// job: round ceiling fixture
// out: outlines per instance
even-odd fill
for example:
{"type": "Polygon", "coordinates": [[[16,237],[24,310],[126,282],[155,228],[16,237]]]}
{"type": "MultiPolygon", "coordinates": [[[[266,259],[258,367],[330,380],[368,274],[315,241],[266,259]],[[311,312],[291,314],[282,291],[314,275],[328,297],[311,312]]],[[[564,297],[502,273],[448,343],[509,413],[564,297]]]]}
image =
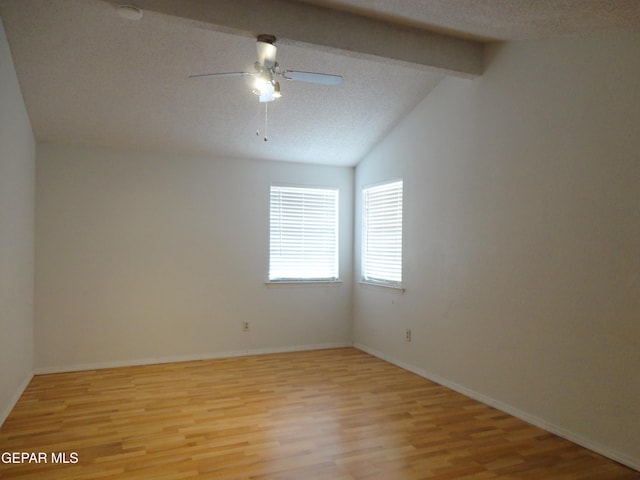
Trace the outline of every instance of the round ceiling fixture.
{"type": "Polygon", "coordinates": [[[130,5],[119,5],[117,8],[117,12],[120,17],[129,20],[139,20],[143,17],[143,12],[140,8],[130,5]]]}

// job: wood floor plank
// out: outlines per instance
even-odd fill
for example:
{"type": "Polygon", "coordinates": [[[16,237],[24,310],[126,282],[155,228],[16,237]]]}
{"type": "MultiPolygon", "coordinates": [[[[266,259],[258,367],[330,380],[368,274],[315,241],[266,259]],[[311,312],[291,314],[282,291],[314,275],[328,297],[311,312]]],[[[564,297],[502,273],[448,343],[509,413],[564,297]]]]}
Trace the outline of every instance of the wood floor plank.
{"type": "Polygon", "coordinates": [[[44,453],[48,463],[0,463],[0,478],[73,480],[100,479],[120,480],[247,479],[345,480],[494,479],[639,480],[640,473],[360,351],[348,348],[78,372],[34,377],[0,431],[0,452],[44,453]],[[78,463],[52,464],[52,455],[69,457],[73,451],[78,463]]]}

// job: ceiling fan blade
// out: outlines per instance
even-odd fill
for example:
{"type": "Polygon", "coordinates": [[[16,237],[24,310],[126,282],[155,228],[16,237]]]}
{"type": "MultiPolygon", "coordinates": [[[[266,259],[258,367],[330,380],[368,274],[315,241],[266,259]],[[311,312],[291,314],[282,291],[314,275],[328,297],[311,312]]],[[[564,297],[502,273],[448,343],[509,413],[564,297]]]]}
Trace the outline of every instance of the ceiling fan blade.
{"type": "Polygon", "coordinates": [[[204,77],[239,77],[244,76],[255,75],[255,73],[245,72],[229,72],[225,73],[211,73],[203,74],[189,75],[188,79],[189,78],[204,77]]]}
{"type": "Polygon", "coordinates": [[[282,75],[285,79],[305,82],[326,85],[338,85],[342,83],[343,79],[341,76],[337,75],[320,73],[310,72],[295,71],[285,70],[282,75]]]}

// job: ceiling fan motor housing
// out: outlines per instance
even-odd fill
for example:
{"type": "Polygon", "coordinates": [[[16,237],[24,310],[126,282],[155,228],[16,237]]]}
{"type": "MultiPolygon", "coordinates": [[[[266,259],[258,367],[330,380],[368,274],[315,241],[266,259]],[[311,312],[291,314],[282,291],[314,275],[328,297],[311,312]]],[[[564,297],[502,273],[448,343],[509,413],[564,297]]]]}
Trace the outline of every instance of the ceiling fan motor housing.
{"type": "Polygon", "coordinates": [[[263,66],[270,68],[274,66],[276,57],[277,48],[274,44],[276,40],[276,37],[272,35],[263,34],[257,36],[257,54],[258,62],[263,66]]]}

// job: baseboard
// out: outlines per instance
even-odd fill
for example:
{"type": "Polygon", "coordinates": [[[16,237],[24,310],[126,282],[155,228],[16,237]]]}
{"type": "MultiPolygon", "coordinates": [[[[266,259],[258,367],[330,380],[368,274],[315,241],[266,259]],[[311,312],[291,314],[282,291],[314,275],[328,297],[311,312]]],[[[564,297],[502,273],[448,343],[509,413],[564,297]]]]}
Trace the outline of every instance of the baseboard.
{"type": "Polygon", "coordinates": [[[439,384],[473,399],[497,409],[581,446],[640,472],[640,459],[632,457],[593,440],[582,436],[555,424],[549,422],[542,418],[523,411],[506,403],[475,391],[420,368],[402,361],[362,344],[354,343],[353,347],[358,349],[397,366],[439,384]]]}
{"type": "Polygon", "coordinates": [[[0,414],[0,427],[2,426],[31,381],[35,373],[31,372],[27,376],[20,385],[14,395],[10,398],[9,403],[5,408],[0,414]]]}
{"type": "Polygon", "coordinates": [[[35,369],[35,375],[39,375],[103,369],[169,363],[227,358],[256,355],[305,351],[350,347],[351,343],[330,343],[267,348],[228,351],[200,354],[181,355],[138,359],[81,364],[47,367],[39,367],[35,369]]]}

